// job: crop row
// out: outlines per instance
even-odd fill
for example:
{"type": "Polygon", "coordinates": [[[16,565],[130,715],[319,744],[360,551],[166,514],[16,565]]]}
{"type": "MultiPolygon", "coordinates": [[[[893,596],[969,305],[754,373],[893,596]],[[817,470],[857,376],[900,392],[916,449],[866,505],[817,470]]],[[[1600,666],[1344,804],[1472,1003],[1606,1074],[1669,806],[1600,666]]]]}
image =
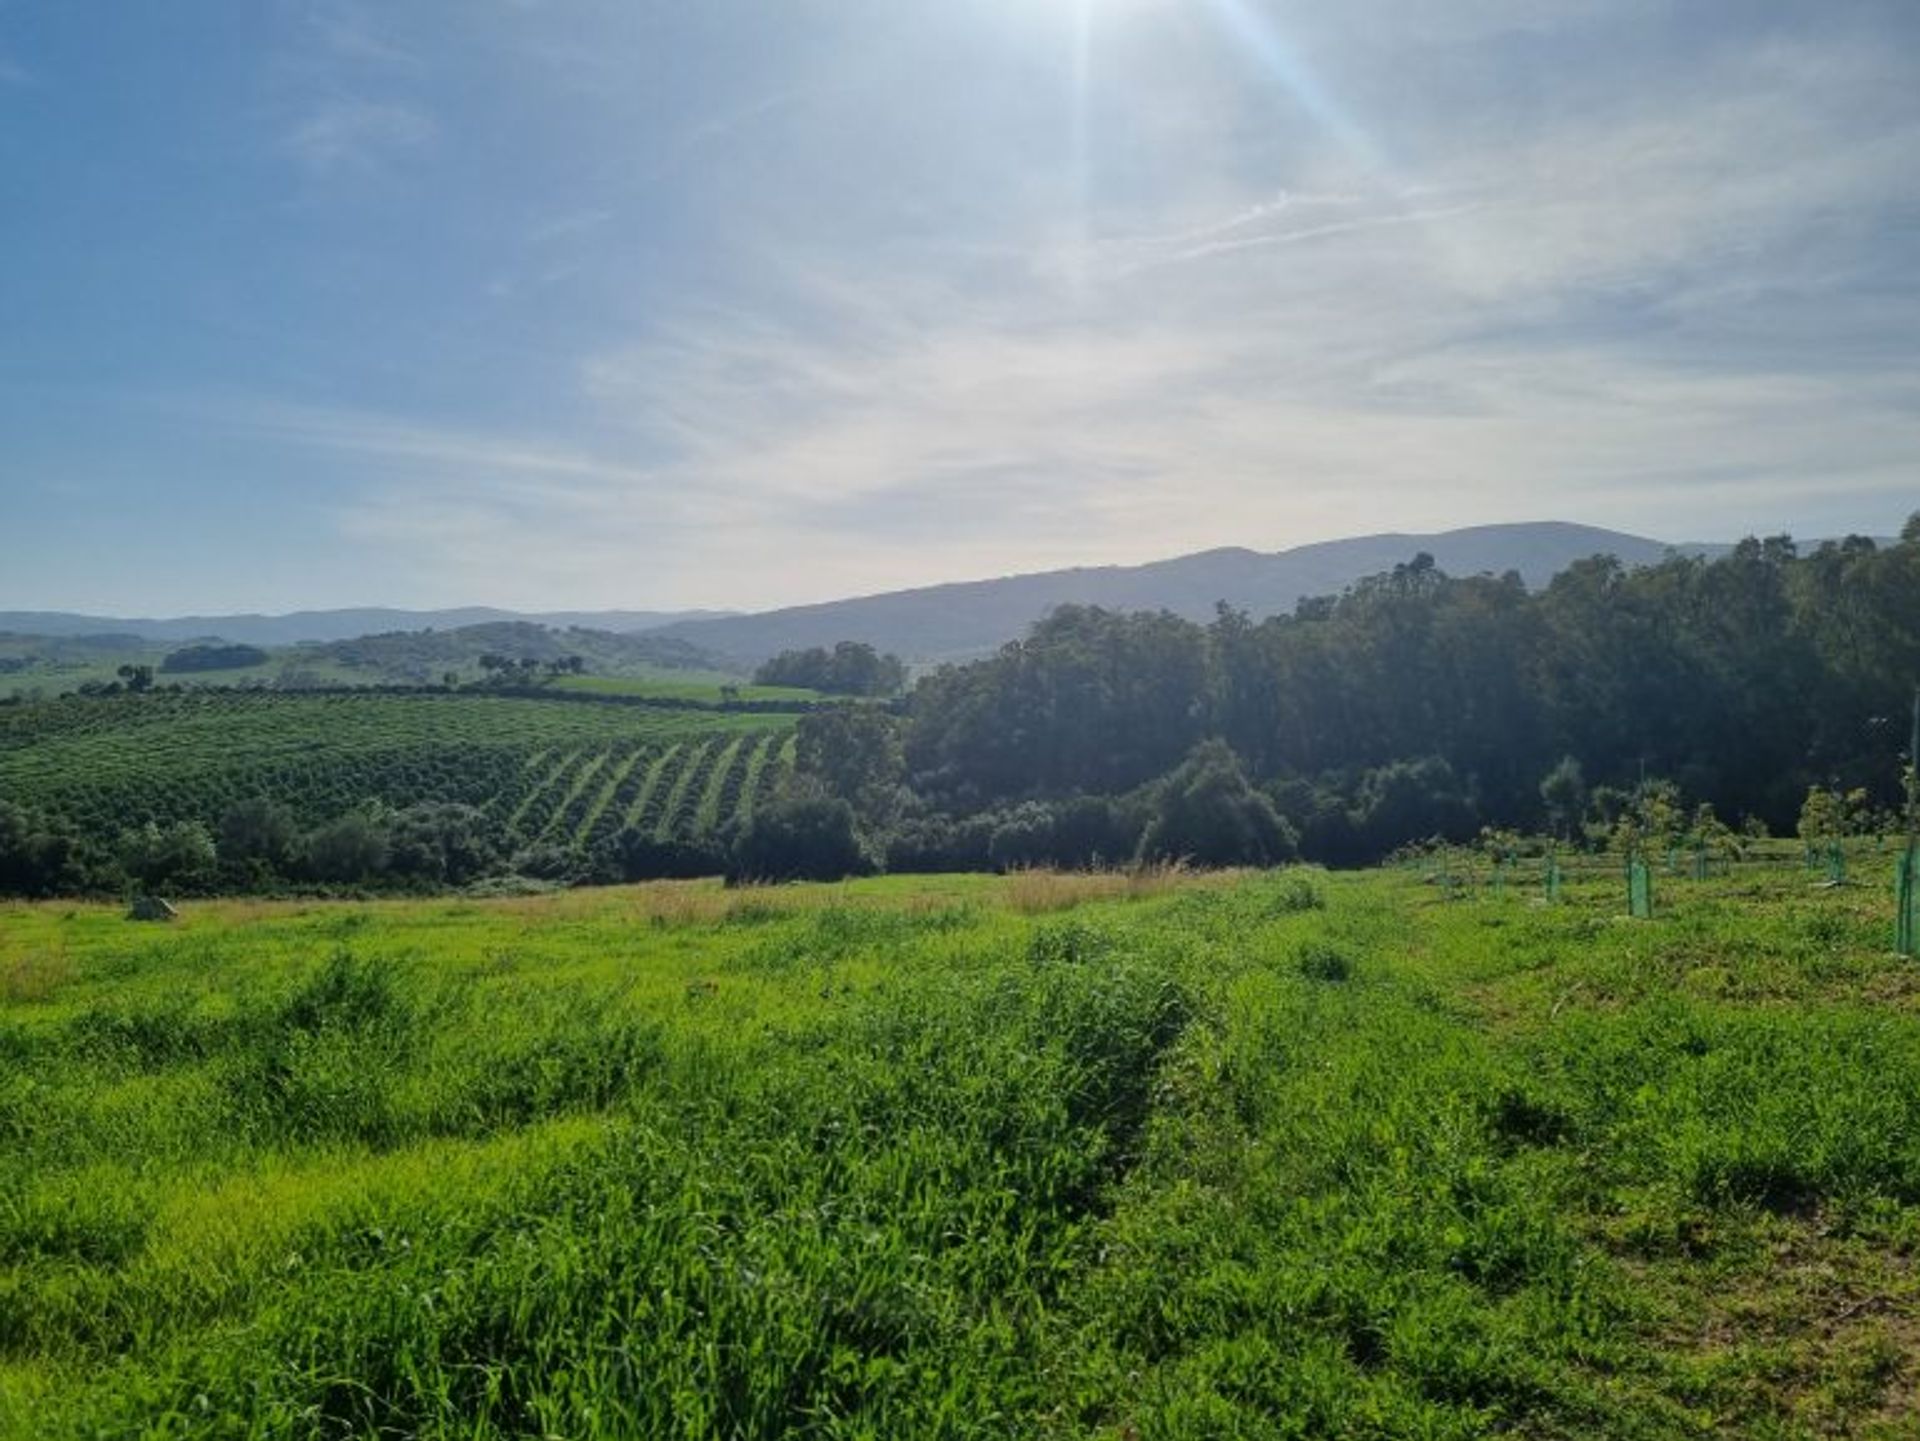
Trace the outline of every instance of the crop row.
{"type": "Polygon", "coordinates": [[[186,694],[69,700],[0,708],[0,781],[27,790],[81,775],[103,781],[226,767],[245,761],[405,749],[416,746],[451,748],[573,744],[656,739],[684,734],[766,729],[766,716],[598,705],[589,703],[461,695],[202,695],[186,694]]]}
{"type": "Polygon", "coordinates": [[[765,729],[759,733],[717,734],[659,745],[638,744],[529,755],[518,774],[491,802],[492,813],[501,818],[506,833],[518,843],[542,842],[587,849],[628,828],[659,841],[703,839],[712,836],[737,815],[746,814],[774,788],[793,762],[786,732],[765,729]]]}
{"type": "Polygon", "coordinates": [[[716,827],[755,798],[744,776],[767,777],[791,730],[767,717],[468,696],[265,696],[188,693],[0,708],[0,796],[65,818],[84,833],[107,837],[143,823],[193,819],[214,823],[233,805],[263,796],[284,806],[304,824],[318,823],[371,799],[397,807],[432,801],[480,806],[514,843],[589,844],[639,822],[666,836],[687,836],[716,827]]]}

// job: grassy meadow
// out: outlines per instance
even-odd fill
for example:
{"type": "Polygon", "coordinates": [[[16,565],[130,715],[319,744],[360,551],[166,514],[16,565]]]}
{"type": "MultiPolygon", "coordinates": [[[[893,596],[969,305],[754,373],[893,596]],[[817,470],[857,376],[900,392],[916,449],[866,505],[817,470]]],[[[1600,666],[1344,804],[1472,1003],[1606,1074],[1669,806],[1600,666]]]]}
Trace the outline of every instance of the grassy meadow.
{"type": "Polygon", "coordinates": [[[1613,879],[1579,880],[1551,907],[1528,885],[1454,899],[1416,872],[904,878],[768,890],[668,883],[500,901],[192,904],[173,926],[129,924],[115,908],[62,904],[0,906],[0,1435],[11,1437],[1524,1437],[1915,1436],[1920,1386],[1920,969],[1890,957],[1882,886],[1817,890],[1790,869],[1664,886],[1659,917],[1633,923],[1613,879]]]}

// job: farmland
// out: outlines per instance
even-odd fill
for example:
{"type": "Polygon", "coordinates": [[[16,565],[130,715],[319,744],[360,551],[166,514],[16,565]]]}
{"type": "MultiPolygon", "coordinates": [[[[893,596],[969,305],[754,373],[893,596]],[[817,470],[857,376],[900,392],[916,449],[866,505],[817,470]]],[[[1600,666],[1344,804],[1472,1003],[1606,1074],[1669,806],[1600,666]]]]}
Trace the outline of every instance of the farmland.
{"type": "Polygon", "coordinates": [[[43,636],[0,631],[0,695],[33,698],[120,685],[123,667],[149,667],[168,686],[246,687],[292,691],[350,686],[443,684],[449,676],[461,683],[480,683],[494,677],[479,661],[486,655],[539,664],[576,658],[609,693],[718,699],[719,688],[740,680],[716,658],[678,641],[575,627],[562,629],[521,620],[464,625],[444,630],[396,631],[331,641],[310,641],[263,650],[204,641],[164,643],[126,634],[43,636]],[[189,659],[193,649],[227,652],[189,659]]]}
{"type": "MultiPolygon", "coordinates": [[[[1450,895],[1417,872],[959,876],[766,889],[668,883],[501,901],[204,902],[173,927],[139,928],[111,908],[61,903],[0,908],[0,1431],[23,1436],[1540,1436],[1909,1436],[1920,1376],[1920,972],[1890,957],[1879,885],[1820,890],[1786,868],[1669,885],[1657,920],[1625,921],[1617,875],[1573,879],[1556,905],[1519,883],[1450,895]]],[[[739,748],[697,774],[604,748],[597,766],[539,766],[550,816],[619,807],[697,815],[724,803],[750,733],[668,741],[739,748]]]]}
{"type": "Polygon", "coordinates": [[[745,684],[719,672],[688,672],[683,674],[651,677],[601,676],[563,676],[552,683],[552,689],[564,693],[718,702],[724,693],[730,693],[745,701],[799,702],[819,699],[819,692],[800,687],[745,684]]]}
{"type": "Polygon", "coordinates": [[[0,706],[0,794],[70,821],[84,832],[110,836],[130,826],[188,820],[215,824],[228,807],[261,796],[287,808],[302,824],[318,823],[371,799],[392,807],[443,801],[481,808],[511,844],[544,842],[585,849],[629,823],[647,825],[663,839],[692,839],[751,806],[783,771],[791,722],[787,716],[453,693],[433,694],[204,692],[190,691],[0,706]]]}

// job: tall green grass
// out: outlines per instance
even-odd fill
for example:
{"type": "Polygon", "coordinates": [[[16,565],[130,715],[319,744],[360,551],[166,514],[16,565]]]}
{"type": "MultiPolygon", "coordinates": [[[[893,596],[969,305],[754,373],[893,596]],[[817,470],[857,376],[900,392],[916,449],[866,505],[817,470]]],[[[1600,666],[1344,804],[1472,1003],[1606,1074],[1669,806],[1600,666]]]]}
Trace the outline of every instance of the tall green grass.
{"type": "Polygon", "coordinates": [[[1899,1434],[1920,1200],[1920,1039],[1902,968],[1852,940],[1862,900],[1702,891],[1698,917],[1625,926],[1597,890],[1550,910],[1514,897],[1448,903],[1403,877],[1288,874],[1163,887],[1024,914],[1009,906],[1018,878],[965,877],[727,893],[700,883],[494,902],[209,906],[170,930],[140,930],[97,908],[0,909],[0,969],[21,979],[0,1008],[0,1433],[24,1436],[1617,1436],[1899,1434]]]}

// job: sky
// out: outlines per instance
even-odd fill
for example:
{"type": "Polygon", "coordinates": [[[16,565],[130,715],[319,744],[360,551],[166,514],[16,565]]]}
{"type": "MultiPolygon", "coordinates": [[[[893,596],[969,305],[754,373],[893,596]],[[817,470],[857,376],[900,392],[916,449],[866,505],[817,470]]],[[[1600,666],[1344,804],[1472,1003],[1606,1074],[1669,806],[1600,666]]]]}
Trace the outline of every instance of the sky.
{"type": "Polygon", "coordinates": [[[1895,532],[1920,502],[1920,7],[1911,0],[295,0],[0,1],[0,607],[141,615],[359,605],[748,609],[1073,564],[1133,563],[1226,544],[1268,550],[1347,535],[1532,519],[1570,519],[1678,541],[1895,532]]]}

